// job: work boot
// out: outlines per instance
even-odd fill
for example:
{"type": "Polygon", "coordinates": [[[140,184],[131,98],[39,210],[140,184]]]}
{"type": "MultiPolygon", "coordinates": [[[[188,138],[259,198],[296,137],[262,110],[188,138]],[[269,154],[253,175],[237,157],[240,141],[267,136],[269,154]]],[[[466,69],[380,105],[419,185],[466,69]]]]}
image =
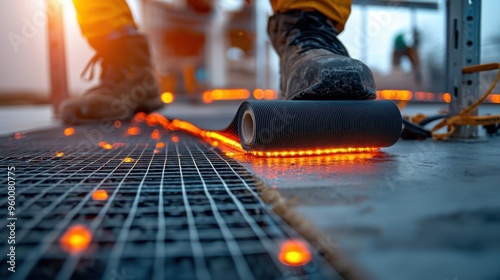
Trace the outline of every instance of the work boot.
{"type": "Polygon", "coordinates": [[[125,120],[129,119],[139,112],[149,113],[162,107],[162,103],[160,97],[159,86],[150,63],[150,55],[147,40],[142,34],[124,36],[111,40],[101,40],[97,43],[92,44],[96,51],[95,56],[90,60],[82,74],[82,78],[89,72],[86,79],[91,80],[94,75],[95,65],[100,63],[102,68],[99,85],[88,90],[82,95],[70,98],[62,103],[60,107],[60,114],[64,123],[69,124],[80,124],[93,123],[103,120],[125,120]]]}
{"type": "Polygon", "coordinates": [[[287,12],[275,14],[269,18],[268,29],[271,41],[280,57],[280,70],[281,74],[280,87],[285,99],[302,100],[354,100],[373,99],[377,96],[372,72],[366,65],[359,61],[351,58],[342,43],[337,39],[338,30],[334,27],[335,23],[319,12],[313,11],[292,10],[287,12]]]}

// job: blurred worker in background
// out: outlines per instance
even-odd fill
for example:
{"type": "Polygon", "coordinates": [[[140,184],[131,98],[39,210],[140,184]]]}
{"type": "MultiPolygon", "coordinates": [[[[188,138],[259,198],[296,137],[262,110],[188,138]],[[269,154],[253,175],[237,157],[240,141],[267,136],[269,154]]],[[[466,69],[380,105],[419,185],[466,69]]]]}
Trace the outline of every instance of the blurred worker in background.
{"type": "MultiPolygon", "coordinates": [[[[350,13],[352,0],[270,0],[275,14],[269,18],[268,31],[272,43],[280,57],[280,88],[285,99],[328,99],[343,100],[374,99],[376,95],[372,72],[360,61],[350,58],[346,49],[336,36],[343,30],[350,13]]],[[[131,12],[125,0],[73,0],[82,32],[96,52],[82,74],[88,79],[93,79],[95,64],[101,64],[100,85],[86,91],[83,95],[70,98],[61,104],[60,110],[63,121],[70,124],[92,123],[101,120],[129,119],[137,112],[151,112],[161,107],[159,84],[154,74],[148,43],[144,35],[139,33],[131,12]]],[[[213,1],[223,0],[186,0],[188,5],[201,12],[209,11],[213,1]]]]}
{"type": "Polygon", "coordinates": [[[413,44],[407,43],[408,39],[406,37],[404,33],[398,33],[394,39],[393,51],[392,62],[393,69],[399,69],[401,65],[401,59],[405,57],[408,58],[411,64],[414,77],[416,84],[420,85],[421,81],[420,64],[420,60],[418,52],[418,47],[420,42],[420,38],[418,30],[414,29],[412,33],[413,39],[413,44]]]}

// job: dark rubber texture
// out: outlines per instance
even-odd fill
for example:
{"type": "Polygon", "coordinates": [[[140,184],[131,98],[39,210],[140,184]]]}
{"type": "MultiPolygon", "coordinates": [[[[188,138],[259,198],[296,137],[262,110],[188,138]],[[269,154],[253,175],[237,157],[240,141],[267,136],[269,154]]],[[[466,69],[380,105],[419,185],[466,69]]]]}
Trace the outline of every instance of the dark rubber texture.
{"type": "Polygon", "coordinates": [[[321,74],[322,76],[321,80],[317,83],[293,95],[290,99],[295,100],[367,100],[376,98],[376,93],[375,89],[368,88],[363,84],[362,79],[358,71],[354,70],[333,70],[331,71],[323,70],[321,74]],[[333,88],[337,90],[334,91],[330,90],[333,88]]]}
{"type": "Polygon", "coordinates": [[[399,109],[392,101],[301,101],[297,100],[291,101],[246,101],[241,104],[235,117],[227,129],[222,132],[242,140],[241,125],[243,113],[247,110],[251,110],[255,117],[255,140],[247,145],[241,141],[244,150],[267,151],[302,150],[313,149],[379,147],[387,147],[396,143],[401,136],[402,128],[402,119],[399,109]]]}

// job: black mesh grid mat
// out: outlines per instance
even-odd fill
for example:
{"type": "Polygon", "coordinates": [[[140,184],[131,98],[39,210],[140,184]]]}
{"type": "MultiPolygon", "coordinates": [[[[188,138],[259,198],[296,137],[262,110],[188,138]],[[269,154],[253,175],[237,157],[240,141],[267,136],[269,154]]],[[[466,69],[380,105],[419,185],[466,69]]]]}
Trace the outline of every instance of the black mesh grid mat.
{"type": "Polygon", "coordinates": [[[141,132],[134,136],[127,135],[127,125],[123,124],[120,128],[97,126],[77,126],[73,135],[65,136],[63,127],[0,138],[0,165],[3,173],[0,177],[0,230],[1,264],[0,279],[254,279],[339,279],[338,275],[312,245],[308,244],[312,258],[307,264],[299,266],[285,265],[279,258],[281,246],[286,240],[301,240],[300,236],[263,202],[256,187],[259,180],[233,159],[225,157],[223,153],[198,139],[186,134],[140,126],[141,132]],[[10,246],[7,242],[11,229],[7,226],[15,216],[15,273],[8,271],[10,246]],[[11,174],[15,181],[15,214],[9,217],[8,178],[8,168],[14,166],[16,171],[11,174]],[[81,227],[91,240],[83,250],[77,245],[85,242],[85,235],[69,240],[68,233],[81,227]]]}

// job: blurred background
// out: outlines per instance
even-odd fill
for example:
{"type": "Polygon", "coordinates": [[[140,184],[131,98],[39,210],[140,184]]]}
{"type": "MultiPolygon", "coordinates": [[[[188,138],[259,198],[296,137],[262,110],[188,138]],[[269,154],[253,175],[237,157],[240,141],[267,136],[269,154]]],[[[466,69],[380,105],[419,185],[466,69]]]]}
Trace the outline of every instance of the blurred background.
{"type": "MultiPolygon", "coordinates": [[[[180,0],[127,0],[141,29],[150,37],[154,53],[154,63],[161,78],[163,92],[172,93],[163,100],[168,104],[173,99],[201,103],[208,103],[221,99],[273,99],[278,97],[279,60],[268,40],[266,30],[268,16],[272,14],[268,0],[220,0],[206,6],[206,1],[180,0]]],[[[370,66],[374,73],[378,89],[408,89],[412,94],[384,94],[380,91],[378,97],[388,99],[409,99],[425,102],[449,102],[445,87],[445,53],[446,43],[445,0],[434,1],[419,1],[437,5],[433,8],[413,8],[403,7],[394,0],[394,5],[384,6],[371,5],[378,1],[354,1],[351,15],[340,38],[354,58],[360,59],[370,66]],[[400,47],[406,47],[408,51],[397,53],[400,47]]],[[[0,1],[0,74],[0,105],[21,104],[49,104],[48,41],[44,0],[0,1]]],[[[80,80],[80,73],[94,53],[82,36],[76,20],[75,11],[71,0],[60,0],[64,8],[64,22],[66,49],[68,85],[70,94],[80,94],[98,81],[90,83],[80,80]]],[[[483,0],[481,22],[481,63],[500,62],[500,35],[498,13],[500,2],[493,0],[483,0]]],[[[493,74],[486,72],[481,90],[485,90],[493,74]]],[[[489,102],[500,102],[500,95],[491,95],[489,102]]]]}

